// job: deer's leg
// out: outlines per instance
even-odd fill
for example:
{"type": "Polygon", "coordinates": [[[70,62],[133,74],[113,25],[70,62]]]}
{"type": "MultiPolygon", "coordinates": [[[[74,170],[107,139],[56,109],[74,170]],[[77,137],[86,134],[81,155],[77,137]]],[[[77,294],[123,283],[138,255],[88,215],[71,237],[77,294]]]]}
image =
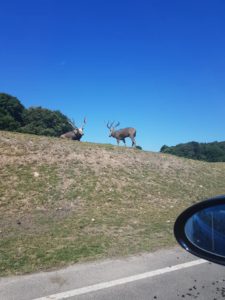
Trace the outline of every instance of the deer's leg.
{"type": "Polygon", "coordinates": [[[123,141],[125,146],[126,146],[126,142],[124,138],[123,141]]]}
{"type": "Polygon", "coordinates": [[[120,142],[118,138],[117,140],[117,144],[119,147],[119,142],[120,142]]]}
{"type": "Polygon", "coordinates": [[[135,146],[136,148],[136,143],[135,138],[132,138],[132,147],[135,146]]]}

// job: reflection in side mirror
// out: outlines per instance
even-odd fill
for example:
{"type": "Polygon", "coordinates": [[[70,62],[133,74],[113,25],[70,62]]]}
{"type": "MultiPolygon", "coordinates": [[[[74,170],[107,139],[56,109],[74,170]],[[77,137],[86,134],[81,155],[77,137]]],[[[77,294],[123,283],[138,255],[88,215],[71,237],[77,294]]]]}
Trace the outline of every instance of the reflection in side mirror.
{"type": "Polygon", "coordinates": [[[196,204],[190,207],[181,214],[177,219],[174,226],[174,233],[177,240],[179,244],[191,253],[195,255],[213,262],[225,265],[225,194],[196,204]]]}

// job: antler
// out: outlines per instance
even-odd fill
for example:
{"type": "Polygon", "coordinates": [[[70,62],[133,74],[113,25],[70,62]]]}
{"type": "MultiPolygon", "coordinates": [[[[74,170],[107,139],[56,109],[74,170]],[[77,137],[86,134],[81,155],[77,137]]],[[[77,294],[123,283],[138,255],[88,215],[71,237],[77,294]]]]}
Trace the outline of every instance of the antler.
{"type": "Polygon", "coordinates": [[[115,128],[119,126],[120,124],[120,122],[119,122],[113,127],[115,128]]]}
{"type": "Polygon", "coordinates": [[[109,129],[111,129],[113,125],[114,121],[109,125],[110,122],[108,120],[107,127],[109,129]]]}
{"type": "Polygon", "coordinates": [[[77,127],[75,124],[74,120],[70,120],[68,117],[68,122],[73,128],[74,129],[78,128],[77,127]]]}
{"type": "Polygon", "coordinates": [[[83,130],[85,125],[87,122],[87,120],[85,116],[84,119],[82,129],[83,130]]]}

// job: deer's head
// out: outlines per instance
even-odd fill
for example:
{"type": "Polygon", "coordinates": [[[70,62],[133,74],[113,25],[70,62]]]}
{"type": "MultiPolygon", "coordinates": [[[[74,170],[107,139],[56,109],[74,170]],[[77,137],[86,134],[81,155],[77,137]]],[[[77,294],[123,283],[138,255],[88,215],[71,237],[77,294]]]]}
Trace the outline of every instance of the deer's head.
{"type": "Polygon", "coordinates": [[[73,130],[75,134],[78,134],[82,136],[84,135],[84,127],[87,121],[86,122],[86,118],[85,116],[82,127],[79,128],[76,126],[74,121],[69,120],[70,125],[73,127],[73,130]]]}
{"type": "Polygon", "coordinates": [[[119,121],[116,125],[114,125],[114,121],[110,124],[108,121],[107,126],[107,127],[110,131],[109,137],[112,137],[113,132],[115,132],[115,128],[119,126],[120,125],[119,121]]]}

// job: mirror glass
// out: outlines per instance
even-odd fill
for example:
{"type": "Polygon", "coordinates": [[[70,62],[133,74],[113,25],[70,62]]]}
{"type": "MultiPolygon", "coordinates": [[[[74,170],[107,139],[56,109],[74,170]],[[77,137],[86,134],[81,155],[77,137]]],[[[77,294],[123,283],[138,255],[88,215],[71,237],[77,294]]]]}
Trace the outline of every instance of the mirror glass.
{"type": "Polygon", "coordinates": [[[185,225],[185,233],[190,242],[199,248],[203,250],[220,256],[225,257],[225,204],[221,205],[216,205],[216,206],[203,209],[197,212],[189,218],[185,225]]]}

